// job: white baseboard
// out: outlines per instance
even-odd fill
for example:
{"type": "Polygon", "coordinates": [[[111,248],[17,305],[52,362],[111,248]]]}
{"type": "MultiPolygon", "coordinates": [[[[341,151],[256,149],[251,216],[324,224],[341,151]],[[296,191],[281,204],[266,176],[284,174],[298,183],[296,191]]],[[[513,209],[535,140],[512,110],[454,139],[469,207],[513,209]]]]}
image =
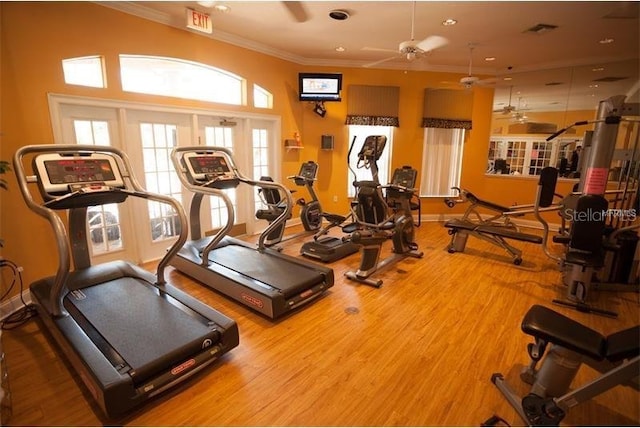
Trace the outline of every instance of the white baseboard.
{"type": "Polygon", "coordinates": [[[22,301],[20,295],[16,295],[5,301],[0,304],[0,320],[3,320],[16,311],[24,307],[23,301],[28,305],[33,303],[29,290],[25,290],[22,292],[22,301]]]}

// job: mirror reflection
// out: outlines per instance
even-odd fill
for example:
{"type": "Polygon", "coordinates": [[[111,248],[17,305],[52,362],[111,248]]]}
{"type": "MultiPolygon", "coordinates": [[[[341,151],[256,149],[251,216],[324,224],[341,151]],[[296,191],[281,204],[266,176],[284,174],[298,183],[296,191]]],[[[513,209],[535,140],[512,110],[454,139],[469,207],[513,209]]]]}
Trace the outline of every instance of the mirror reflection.
{"type": "MultiPolygon", "coordinates": [[[[493,113],[486,174],[505,174],[515,176],[537,176],[546,165],[558,168],[562,177],[578,178],[580,174],[582,148],[592,129],[593,125],[577,126],[552,141],[545,141],[553,133],[578,122],[595,119],[599,102],[615,95],[626,95],[626,103],[640,103],[640,91],[639,68],[637,60],[621,61],[552,69],[542,71],[514,73],[498,78],[495,89],[493,113]]],[[[626,143],[619,138],[618,144],[623,150],[626,143]]],[[[637,138],[637,128],[629,131],[637,138]]]]}

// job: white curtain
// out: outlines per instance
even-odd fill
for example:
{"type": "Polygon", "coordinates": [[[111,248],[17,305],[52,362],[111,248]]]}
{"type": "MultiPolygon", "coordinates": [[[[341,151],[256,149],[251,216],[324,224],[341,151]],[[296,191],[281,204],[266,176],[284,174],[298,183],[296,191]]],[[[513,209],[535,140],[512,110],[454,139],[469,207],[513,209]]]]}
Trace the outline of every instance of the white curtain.
{"type": "Polygon", "coordinates": [[[450,187],[459,187],[461,170],[465,129],[425,128],[424,134],[422,171],[420,189],[420,195],[433,197],[450,196],[457,195],[450,187]]]}

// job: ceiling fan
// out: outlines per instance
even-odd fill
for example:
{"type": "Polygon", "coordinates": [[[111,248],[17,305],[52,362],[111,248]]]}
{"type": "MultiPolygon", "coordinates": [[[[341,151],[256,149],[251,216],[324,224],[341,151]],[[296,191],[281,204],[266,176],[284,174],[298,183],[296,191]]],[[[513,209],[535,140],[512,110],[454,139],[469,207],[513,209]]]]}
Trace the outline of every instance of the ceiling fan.
{"type": "Polygon", "coordinates": [[[500,109],[492,111],[495,113],[500,113],[504,115],[506,115],[510,114],[515,111],[516,111],[516,107],[512,105],[511,104],[512,96],[512,92],[513,86],[510,86],[509,95],[509,100],[508,105],[505,106],[500,109]]]}
{"type": "Polygon", "coordinates": [[[395,52],[394,56],[370,63],[364,65],[364,67],[371,67],[390,60],[405,56],[408,61],[414,61],[416,58],[436,49],[448,44],[448,40],[444,37],[433,35],[419,41],[416,41],[414,36],[415,24],[415,9],[416,3],[414,0],[412,7],[411,36],[410,40],[407,40],[400,43],[397,51],[386,49],[367,47],[362,48],[362,50],[386,52],[395,52]]]}
{"type": "Polygon", "coordinates": [[[518,103],[518,107],[512,106],[511,103],[511,91],[509,105],[502,108],[503,109],[494,110],[495,113],[502,113],[503,117],[499,117],[496,119],[501,120],[508,119],[512,122],[521,123],[526,123],[529,119],[524,111],[528,110],[521,108],[522,102],[522,97],[519,97],[518,103]]]}
{"type": "Polygon", "coordinates": [[[474,43],[469,43],[469,64],[468,75],[461,78],[459,82],[465,89],[469,89],[474,86],[477,85],[494,83],[496,79],[488,79],[482,80],[478,77],[472,75],[472,63],[473,51],[475,47],[474,43]]]}

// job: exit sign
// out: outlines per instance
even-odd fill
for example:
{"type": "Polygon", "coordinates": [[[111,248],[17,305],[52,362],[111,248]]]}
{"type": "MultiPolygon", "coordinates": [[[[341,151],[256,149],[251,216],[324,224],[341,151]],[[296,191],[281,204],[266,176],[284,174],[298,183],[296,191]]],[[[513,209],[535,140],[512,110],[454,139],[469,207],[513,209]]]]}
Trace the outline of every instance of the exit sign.
{"type": "Polygon", "coordinates": [[[195,30],[209,34],[212,34],[213,28],[212,21],[210,15],[191,9],[187,8],[186,13],[187,23],[187,27],[195,30]]]}

